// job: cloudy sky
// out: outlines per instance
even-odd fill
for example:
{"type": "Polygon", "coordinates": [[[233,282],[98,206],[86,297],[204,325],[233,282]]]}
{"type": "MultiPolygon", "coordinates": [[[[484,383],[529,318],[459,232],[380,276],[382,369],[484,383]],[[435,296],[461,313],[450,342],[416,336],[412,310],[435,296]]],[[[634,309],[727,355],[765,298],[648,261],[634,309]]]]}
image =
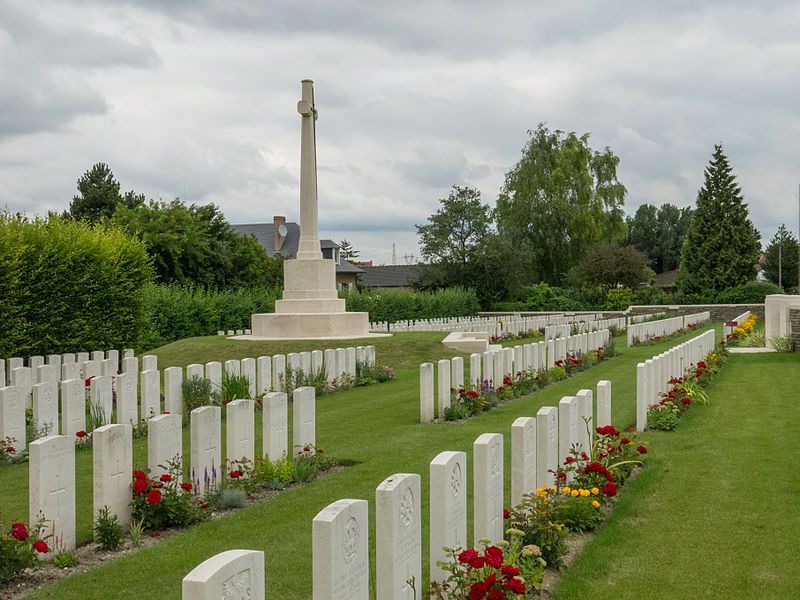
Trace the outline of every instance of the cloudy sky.
{"type": "Polygon", "coordinates": [[[295,112],[302,78],[314,79],[320,117],[317,127],[321,234],[325,237],[350,239],[366,259],[390,263],[394,241],[399,259],[418,250],[414,224],[424,222],[453,184],[477,186],[492,205],[508,169],[516,162],[529,130],[544,122],[551,128],[591,133],[592,147],[610,146],[621,159],[619,175],[628,190],[625,209],[631,214],[641,202],[692,205],[714,144],[722,142],[739,178],[754,221],[767,239],[783,221],[796,231],[800,174],[800,3],[678,0],[669,2],[442,2],[328,1],[246,2],[239,0],[44,1],[0,0],[0,209],[40,214],[67,207],[78,177],[96,162],[108,162],[123,187],[157,198],[217,203],[232,223],[269,221],[277,213],[296,221],[299,211],[299,115],[295,112]]]}

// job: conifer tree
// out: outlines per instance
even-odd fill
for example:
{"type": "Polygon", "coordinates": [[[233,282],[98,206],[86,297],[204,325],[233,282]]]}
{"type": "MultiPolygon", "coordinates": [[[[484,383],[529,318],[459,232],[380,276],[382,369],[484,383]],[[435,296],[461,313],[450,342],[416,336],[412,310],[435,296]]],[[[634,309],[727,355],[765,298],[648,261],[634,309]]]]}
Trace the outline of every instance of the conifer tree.
{"type": "Polygon", "coordinates": [[[678,290],[684,294],[699,299],[711,300],[721,291],[753,279],[760,250],[759,235],[749,218],[748,209],[732,169],[721,145],[716,145],[711,161],[705,171],[705,180],[697,195],[697,205],[681,250],[680,269],[677,280],[678,290]]]}
{"type": "Polygon", "coordinates": [[[776,284],[780,284],[785,288],[797,286],[798,276],[798,239],[782,224],[770,242],[765,251],[764,274],[767,280],[776,284]]]}

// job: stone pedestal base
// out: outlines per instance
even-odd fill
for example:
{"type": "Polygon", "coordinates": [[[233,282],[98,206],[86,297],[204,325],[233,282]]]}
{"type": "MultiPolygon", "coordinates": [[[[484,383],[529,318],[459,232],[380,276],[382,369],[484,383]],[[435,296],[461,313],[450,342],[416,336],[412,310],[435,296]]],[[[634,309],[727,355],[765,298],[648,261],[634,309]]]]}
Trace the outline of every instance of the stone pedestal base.
{"type": "Polygon", "coordinates": [[[369,323],[368,312],[340,312],[338,313],[269,313],[252,315],[252,336],[258,337],[297,339],[308,339],[333,337],[346,338],[365,337],[369,335],[369,323]]]}

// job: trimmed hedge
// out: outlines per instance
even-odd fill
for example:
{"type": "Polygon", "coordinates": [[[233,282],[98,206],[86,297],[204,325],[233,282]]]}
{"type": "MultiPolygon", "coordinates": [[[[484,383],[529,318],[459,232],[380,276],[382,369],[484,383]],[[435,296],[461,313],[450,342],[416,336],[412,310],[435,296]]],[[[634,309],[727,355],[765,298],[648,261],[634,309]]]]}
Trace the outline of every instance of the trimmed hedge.
{"type": "Polygon", "coordinates": [[[147,349],[157,347],[184,338],[213,335],[220,330],[232,330],[249,328],[252,313],[274,312],[275,300],[281,297],[282,292],[281,288],[242,288],[234,290],[212,291],[175,285],[147,285],[146,294],[150,315],[149,326],[142,344],[147,349]]]}
{"type": "Polygon", "coordinates": [[[429,292],[399,290],[388,288],[376,288],[367,290],[350,292],[344,291],[340,293],[340,297],[345,299],[347,311],[368,312],[371,322],[393,322],[405,320],[476,315],[480,308],[480,304],[474,290],[455,287],[429,292]]]}
{"type": "Polygon", "coordinates": [[[128,236],[116,227],[94,226],[81,222],[63,220],[55,216],[31,221],[24,217],[0,213],[0,321],[2,328],[0,339],[0,356],[25,356],[113,348],[137,347],[147,321],[147,308],[143,287],[152,279],[152,268],[143,243],[128,236]]]}

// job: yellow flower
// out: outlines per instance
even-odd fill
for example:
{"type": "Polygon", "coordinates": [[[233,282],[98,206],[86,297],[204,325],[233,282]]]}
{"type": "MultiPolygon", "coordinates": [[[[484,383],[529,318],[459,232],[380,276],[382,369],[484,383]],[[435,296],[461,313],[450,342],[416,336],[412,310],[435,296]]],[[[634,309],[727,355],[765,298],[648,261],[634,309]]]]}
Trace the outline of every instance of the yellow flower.
{"type": "Polygon", "coordinates": [[[580,495],[583,497],[586,497],[590,495],[590,491],[585,489],[581,489],[580,491],[580,495]]]}
{"type": "Polygon", "coordinates": [[[592,495],[597,495],[599,494],[599,490],[597,487],[593,487],[591,490],[592,495]]]}
{"type": "Polygon", "coordinates": [[[536,490],[536,494],[541,495],[543,490],[539,487],[537,487],[536,490]]]}
{"type": "Polygon", "coordinates": [[[557,491],[557,488],[555,486],[551,485],[548,489],[553,492],[557,491]]]}
{"type": "Polygon", "coordinates": [[[572,490],[571,492],[571,496],[573,497],[577,497],[579,494],[578,490],[572,490]]]}
{"type": "Polygon", "coordinates": [[[598,508],[600,507],[600,503],[596,500],[595,499],[592,503],[592,506],[596,507],[594,508],[598,508]]]}
{"type": "Polygon", "coordinates": [[[571,489],[567,486],[566,486],[562,488],[562,492],[565,494],[569,494],[571,491],[571,489]]]}

